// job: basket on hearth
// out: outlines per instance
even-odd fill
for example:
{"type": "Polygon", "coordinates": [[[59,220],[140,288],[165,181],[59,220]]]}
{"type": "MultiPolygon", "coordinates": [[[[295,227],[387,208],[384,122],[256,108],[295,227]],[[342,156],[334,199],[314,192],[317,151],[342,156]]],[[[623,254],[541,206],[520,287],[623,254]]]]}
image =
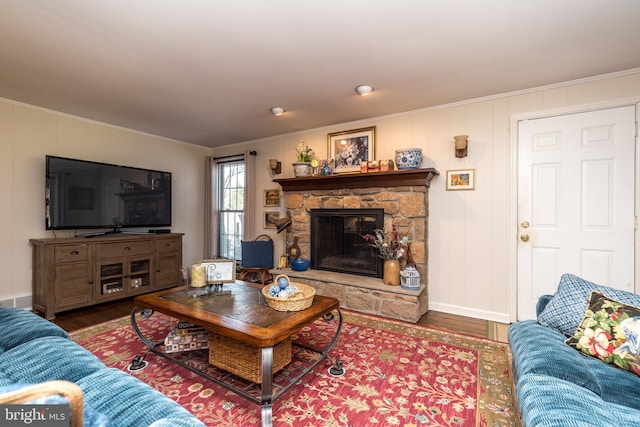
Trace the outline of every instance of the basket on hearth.
{"type": "Polygon", "coordinates": [[[281,274],[276,277],[273,284],[265,286],[261,291],[268,305],[272,308],[278,311],[300,311],[310,307],[313,301],[315,294],[315,289],[307,284],[292,282],[287,275],[281,274]],[[278,288],[277,295],[274,287],[278,288]]]}

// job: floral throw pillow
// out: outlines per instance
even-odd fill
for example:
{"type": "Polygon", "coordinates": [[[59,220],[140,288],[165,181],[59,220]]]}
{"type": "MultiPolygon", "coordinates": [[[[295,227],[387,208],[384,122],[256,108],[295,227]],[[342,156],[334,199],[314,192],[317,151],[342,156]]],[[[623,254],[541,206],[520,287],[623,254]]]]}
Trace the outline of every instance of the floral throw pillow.
{"type": "Polygon", "coordinates": [[[584,318],[572,337],[568,338],[565,343],[585,354],[594,357],[640,376],[640,308],[618,302],[594,290],[590,295],[589,301],[584,318]]]}

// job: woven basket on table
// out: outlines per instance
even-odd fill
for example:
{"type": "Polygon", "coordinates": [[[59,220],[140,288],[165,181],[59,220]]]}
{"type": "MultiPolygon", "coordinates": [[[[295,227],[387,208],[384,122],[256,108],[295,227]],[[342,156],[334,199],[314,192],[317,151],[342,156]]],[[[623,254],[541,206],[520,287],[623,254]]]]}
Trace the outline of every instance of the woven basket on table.
{"type": "Polygon", "coordinates": [[[290,280],[288,276],[282,274],[277,276],[276,277],[273,283],[277,285],[278,279],[284,277],[291,285],[295,285],[298,290],[295,295],[285,298],[273,297],[268,294],[269,285],[262,288],[262,294],[270,307],[278,311],[299,311],[311,307],[315,293],[315,289],[308,285],[300,283],[295,283],[290,280]]]}

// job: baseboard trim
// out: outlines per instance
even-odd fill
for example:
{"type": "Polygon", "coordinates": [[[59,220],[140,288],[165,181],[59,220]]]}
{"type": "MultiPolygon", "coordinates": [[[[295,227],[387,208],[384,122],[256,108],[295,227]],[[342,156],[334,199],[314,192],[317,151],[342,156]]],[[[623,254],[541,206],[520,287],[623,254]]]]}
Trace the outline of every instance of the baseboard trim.
{"type": "Polygon", "coordinates": [[[454,305],[429,301],[429,309],[435,311],[448,313],[463,316],[496,322],[507,324],[510,324],[510,317],[508,313],[501,313],[475,309],[454,305]]]}
{"type": "Polygon", "coordinates": [[[10,307],[21,308],[27,310],[32,310],[32,296],[28,294],[28,296],[12,298],[5,300],[0,301],[0,307],[10,307]]]}

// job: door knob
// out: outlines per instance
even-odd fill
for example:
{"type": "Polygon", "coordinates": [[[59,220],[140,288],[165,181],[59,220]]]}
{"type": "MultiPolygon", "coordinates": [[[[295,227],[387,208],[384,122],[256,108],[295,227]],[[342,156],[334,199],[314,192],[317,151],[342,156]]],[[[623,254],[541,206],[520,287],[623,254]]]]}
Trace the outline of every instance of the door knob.
{"type": "Polygon", "coordinates": [[[529,236],[528,234],[524,234],[520,236],[520,240],[523,242],[528,242],[530,237],[529,236]]]}
{"type": "Polygon", "coordinates": [[[521,223],[521,227],[527,229],[525,228],[529,228],[530,224],[528,221],[524,221],[521,223]]]}

